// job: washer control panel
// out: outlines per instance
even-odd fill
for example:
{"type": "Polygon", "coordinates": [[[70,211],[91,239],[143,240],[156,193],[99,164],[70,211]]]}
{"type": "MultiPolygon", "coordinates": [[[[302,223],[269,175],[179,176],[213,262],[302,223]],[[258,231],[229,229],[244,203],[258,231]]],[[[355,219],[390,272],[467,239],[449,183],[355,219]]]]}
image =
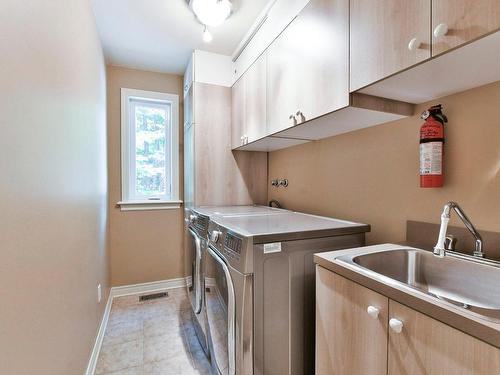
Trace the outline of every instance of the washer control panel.
{"type": "Polygon", "coordinates": [[[238,260],[240,259],[240,257],[242,249],[242,239],[238,237],[230,232],[227,232],[224,241],[224,251],[226,255],[233,259],[238,260]]]}
{"type": "Polygon", "coordinates": [[[251,242],[248,238],[225,227],[211,220],[209,226],[209,240],[208,245],[214,250],[232,267],[239,272],[244,273],[249,273],[248,264],[251,264],[246,258],[253,253],[248,251],[247,247],[251,246],[251,242]]]}

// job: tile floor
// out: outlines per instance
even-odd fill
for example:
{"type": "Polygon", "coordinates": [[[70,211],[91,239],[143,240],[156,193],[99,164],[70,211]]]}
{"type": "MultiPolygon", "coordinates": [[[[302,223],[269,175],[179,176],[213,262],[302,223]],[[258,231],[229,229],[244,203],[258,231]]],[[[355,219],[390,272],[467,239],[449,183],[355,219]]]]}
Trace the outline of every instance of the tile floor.
{"type": "Polygon", "coordinates": [[[112,308],[98,360],[95,375],[181,375],[210,374],[210,366],[196,337],[190,315],[190,306],[184,288],[167,290],[169,296],[140,303],[138,295],[115,298],[113,302],[112,308]]]}

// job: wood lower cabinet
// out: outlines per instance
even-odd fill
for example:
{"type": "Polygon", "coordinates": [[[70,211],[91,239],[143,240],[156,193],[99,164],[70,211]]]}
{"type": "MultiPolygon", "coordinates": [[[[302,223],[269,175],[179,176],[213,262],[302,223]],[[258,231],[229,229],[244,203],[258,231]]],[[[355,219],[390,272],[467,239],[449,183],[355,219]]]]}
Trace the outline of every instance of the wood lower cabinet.
{"type": "Polygon", "coordinates": [[[316,280],[316,375],[377,375],[381,374],[396,375],[487,375],[500,374],[500,349],[486,343],[419,312],[403,305],[317,265],[316,280]],[[376,318],[367,313],[368,306],[377,307],[379,312],[376,318]]]}
{"type": "Polygon", "coordinates": [[[267,50],[267,133],[272,134],[285,129],[349,105],[348,67],[349,45],[349,0],[311,0],[292,23],[287,27],[267,50]]]}
{"type": "Polygon", "coordinates": [[[387,333],[388,311],[388,299],[381,295],[318,266],[316,276],[316,375],[363,375],[367,374],[376,375],[387,374],[387,333]],[[366,310],[370,307],[378,309],[378,317],[370,316],[366,310]]]}
{"type": "Polygon", "coordinates": [[[432,52],[434,56],[490,33],[500,28],[500,0],[432,0],[432,52]]]}
{"type": "Polygon", "coordinates": [[[430,34],[431,0],[350,0],[350,88],[352,92],[427,59],[431,58],[430,41],[430,34]]]}
{"type": "Polygon", "coordinates": [[[406,374],[411,375],[443,374],[464,375],[485,375],[500,374],[500,350],[436,320],[403,305],[391,300],[389,304],[389,317],[400,320],[403,324],[402,332],[397,333],[390,329],[389,334],[388,359],[388,375],[394,375],[406,374]]]}

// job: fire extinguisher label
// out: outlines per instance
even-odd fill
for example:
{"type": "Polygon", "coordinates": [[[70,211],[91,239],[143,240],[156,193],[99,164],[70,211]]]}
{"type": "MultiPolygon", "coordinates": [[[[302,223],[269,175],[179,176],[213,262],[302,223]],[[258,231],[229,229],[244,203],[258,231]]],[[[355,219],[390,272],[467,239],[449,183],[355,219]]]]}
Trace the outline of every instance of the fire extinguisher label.
{"type": "Polygon", "coordinates": [[[442,160],[443,142],[428,142],[426,143],[420,143],[420,175],[438,175],[442,174],[442,160]]]}

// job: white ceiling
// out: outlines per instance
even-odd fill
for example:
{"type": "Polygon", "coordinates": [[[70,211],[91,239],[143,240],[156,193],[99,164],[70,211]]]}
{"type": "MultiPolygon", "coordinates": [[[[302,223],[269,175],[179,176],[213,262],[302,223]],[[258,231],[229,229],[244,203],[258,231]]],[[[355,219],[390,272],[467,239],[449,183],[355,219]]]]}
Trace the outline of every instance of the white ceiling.
{"type": "Polygon", "coordinates": [[[139,69],[179,74],[183,73],[191,53],[195,49],[199,49],[222,54],[231,55],[259,14],[270,0],[233,0],[233,13],[223,25],[210,29],[215,39],[209,44],[202,42],[203,25],[199,24],[188,6],[186,0],[92,0],[95,15],[107,63],[109,64],[139,69]]]}

